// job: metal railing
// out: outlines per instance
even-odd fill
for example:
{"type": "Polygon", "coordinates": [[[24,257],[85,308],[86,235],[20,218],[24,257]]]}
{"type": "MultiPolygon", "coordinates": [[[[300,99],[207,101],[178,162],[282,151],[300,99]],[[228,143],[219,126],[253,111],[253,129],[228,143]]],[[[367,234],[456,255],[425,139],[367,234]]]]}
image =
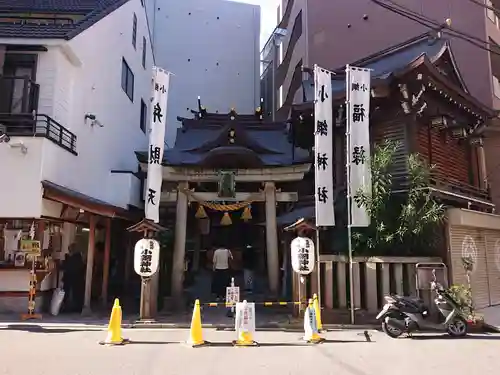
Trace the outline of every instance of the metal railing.
{"type": "Polygon", "coordinates": [[[43,137],[51,141],[72,154],[77,155],[76,148],[76,144],[77,136],[49,116],[41,114],[24,114],[0,113],[0,131],[11,137],[14,136],[26,137],[30,136],[35,137],[43,137]]]}
{"type": "Polygon", "coordinates": [[[37,110],[38,105],[39,89],[41,87],[29,78],[21,76],[0,76],[0,113],[31,113],[37,110]]]}
{"type": "Polygon", "coordinates": [[[490,190],[468,184],[455,179],[450,178],[438,173],[432,173],[430,180],[430,185],[439,189],[444,190],[449,192],[482,199],[487,201],[491,200],[490,190]]]}

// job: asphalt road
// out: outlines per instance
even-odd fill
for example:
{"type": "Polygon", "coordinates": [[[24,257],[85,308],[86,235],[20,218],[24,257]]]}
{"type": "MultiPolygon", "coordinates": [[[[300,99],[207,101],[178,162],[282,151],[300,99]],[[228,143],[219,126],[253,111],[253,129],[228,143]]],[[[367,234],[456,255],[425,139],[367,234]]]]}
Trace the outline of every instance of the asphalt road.
{"type": "Polygon", "coordinates": [[[286,332],[257,332],[254,339],[261,343],[261,347],[235,348],[228,344],[234,339],[235,332],[204,330],[205,339],[213,342],[212,346],[193,349],[181,343],[187,339],[188,330],[125,330],[123,335],[133,341],[126,346],[102,347],[96,343],[105,338],[106,332],[100,329],[72,330],[61,328],[41,328],[27,330],[26,326],[13,326],[9,329],[0,329],[0,375],[109,375],[167,375],[188,374],[217,375],[233,373],[239,375],[279,374],[372,375],[409,375],[432,374],[441,375],[448,373],[468,375],[472,374],[497,375],[500,368],[500,335],[473,335],[463,339],[450,339],[443,335],[421,334],[412,338],[390,339],[380,332],[369,331],[369,343],[362,331],[349,330],[329,332],[323,335],[328,340],[314,347],[300,342],[300,333],[286,332]]]}

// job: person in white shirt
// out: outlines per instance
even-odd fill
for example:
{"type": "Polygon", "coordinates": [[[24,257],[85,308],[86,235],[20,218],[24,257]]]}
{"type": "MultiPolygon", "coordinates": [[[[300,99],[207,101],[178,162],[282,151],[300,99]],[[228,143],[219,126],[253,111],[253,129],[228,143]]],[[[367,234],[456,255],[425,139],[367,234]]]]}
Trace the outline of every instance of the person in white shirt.
{"type": "Polygon", "coordinates": [[[213,268],[212,291],[218,299],[225,297],[225,289],[229,284],[230,278],[229,261],[233,259],[233,255],[229,249],[223,247],[219,247],[214,251],[212,260],[213,268]]]}

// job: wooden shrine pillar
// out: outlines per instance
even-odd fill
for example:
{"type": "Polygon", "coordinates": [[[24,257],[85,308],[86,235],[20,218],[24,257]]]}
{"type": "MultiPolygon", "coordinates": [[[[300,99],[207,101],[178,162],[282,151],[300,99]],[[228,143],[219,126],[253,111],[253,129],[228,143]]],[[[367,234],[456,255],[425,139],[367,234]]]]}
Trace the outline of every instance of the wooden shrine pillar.
{"type": "MultiPolygon", "coordinates": [[[[141,285],[140,310],[140,316],[139,321],[144,322],[153,322],[157,311],[157,305],[159,286],[158,288],[159,278],[159,273],[162,270],[159,268],[157,272],[150,278],[143,278],[141,285]]],[[[154,238],[156,233],[165,231],[165,228],[147,219],[143,219],[138,223],[128,228],[126,231],[142,233],[143,238],[154,238]]],[[[133,257],[133,251],[135,251],[135,244],[129,241],[127,258],[128,256],[127,264],[133,257]]]]}
{"type": "Polygon", "coordinates": [[[172,274],[172,294],[173,300],[177,307],[182,306],[184,269],[185,265],[185,253],[187,224],[188,202],[188,197],[183,191],[188,188],[188,182],[180,182],[178,187],[176,215],[175,232],[173,261],[172,274]]]}
{"type": "Polygon", "coordinates": [[[110,261],[111,239],[111,219],[106,217],[105,224],[105,244],[104,251],[103,270],[102,281],[101,300],[102,307],[106,306],[108,298],[109,273],[110,269],[110,261]]]}
{"type": "MultiPolygon", "coordinates": [[[[312,293],[308,297],[307,292],[306,283],[303,277],[295,272],[293,272],[292,281],[292,289],[293,301],[299,301],[304,303],[294,308],[293,313],[295,317],[301,316],[305,310],[308,299],[312,297],[312,293]]],[[[317,234],[317,229],[314,224],[309,223],[303,218],[283,229],[287,232],[293,233],[298,236],[301,232],[308,237],[313,237],[309,235],[315,230],[317,234]]],[[[319,284],[317,280],[318,275],[313,272],[307,277],[311,278],[311,286],[313,290],[316,288],[319,297],[319,284]]],[[[316,272],[319,272],[318,266],[320,262],[317,260],[315,267],[316,272]]]]}
{"type": "Polygon", "coordinates": [[[483,138],[480,138],[479,143],[477,149],[479,172],[480,187],[484,189],[488,189],[488,174],[486,164],[486,160],[484,146],[484,142],[483,138]]]}
{"type": "Polygon", "coordinates": [[[95,214],[89,214],[89,236],[87,254],[86,271],[85,284],[84,303],[82,313],[83,315],[87,315],[91,313],[92,280],[94,260],[95,246],[95,240],[96,218],[95,214]]]}
{"type": "Polygon", "coordinates": [[[275,184],[272,182],[266,182],[264,190],[265,194],[266,231],[266,247],[267,263],[269,287],[271,294],[277,296],[279,295],[279,258],[277,233],[276,200],[276,193],[275,184]]]}

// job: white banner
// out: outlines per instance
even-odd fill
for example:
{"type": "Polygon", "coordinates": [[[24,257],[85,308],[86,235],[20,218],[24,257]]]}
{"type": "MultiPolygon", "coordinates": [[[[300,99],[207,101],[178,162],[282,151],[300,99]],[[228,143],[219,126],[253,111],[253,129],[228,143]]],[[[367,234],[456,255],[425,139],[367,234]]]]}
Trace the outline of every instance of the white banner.
{"type": "Polygon", "coordinates": [[[334,208],[333,165],[334,160],[333,153],[333,133],[334,127],[332,115],[332,102],[331,95],[332,91],[331,72],[314,65],[315,92],[315,102],[314,113],[316,126],[315,131],[315,198],[316,226],[335,226],[334,208]]]}
{"type": "MultiPolygon", "coordinates": [[[[369,69],[346,66],[346,92],[348,107],[348,113],[347,122],[349,137],[349,155],[350,181],[349,179],[351,197],[354,197],[360,189],[366,193],[371,194],[372,186],[371,180],[370,159],[369,115],[370,111],[371,83],[371,75],[369,69]]],[[[351,209],[351,226],[356,227],[366,227],[370,225],[370,217],[365,207],[359,207],[352,198],[351,209]]]]}
{"type": "Polygon", "coordinates": [[[153,94],[150,113],[149,143],[147,180],[147,187],[145,197],[145,217],[157,223],[159,222],[159,212],[162,184],[162,164],[165,140],[166,116],[169,86],[170,73],[158,67],[153,67],[153,94]]]}

